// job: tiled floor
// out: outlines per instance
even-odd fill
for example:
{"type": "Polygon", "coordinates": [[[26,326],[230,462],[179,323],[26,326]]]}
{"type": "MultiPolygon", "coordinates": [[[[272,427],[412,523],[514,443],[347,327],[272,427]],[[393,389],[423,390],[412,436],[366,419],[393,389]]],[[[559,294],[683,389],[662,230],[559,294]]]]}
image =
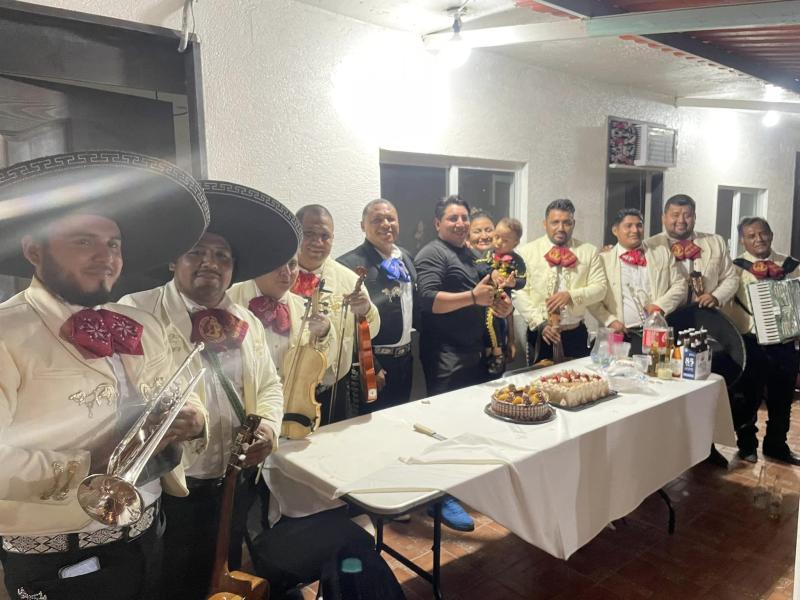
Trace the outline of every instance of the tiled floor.
{"type": "MultiPolygon", "coordinates": [[[[792,596],[798,501],[800,493],[800,469],[767,462],[770,479],[778,475],[785,493],[780,521],[769,521],[766,511],[753,506],[752,495],[762,461],[757,466],[735,461],[727,472],[702,463],[666,487],[677,510],[677,533],[667,535],[667,510],[662,500],[655,496],[647,499],[633,514],[615,524],[616,530],[607,529],[565,562],[554,558],[526,543],[483,515],[475,514],[476,531],[463,534],[444,529],[442,557],[442,587],[446,599],[515,600],[551,599],[614,600],[664,599],[741,600],[755,599],[789,600],[792,596]]],[[[432,520],[422,513],[415,513],[410,524],[393,524],[386,528],[386,541],[425,567],[431,567],[430,537],[432,520]]],[[[430,586],[390,557],[386,557],[410,600],[432,598],[430,586]]],[[[796,412],[789,444],[800,451],[800,417],[796,412]]],[[[304,589],[306,598],[314,598],[313,587],[304,589]]],[[[0,600],[8,600],[1,588],[0,600]]]]}

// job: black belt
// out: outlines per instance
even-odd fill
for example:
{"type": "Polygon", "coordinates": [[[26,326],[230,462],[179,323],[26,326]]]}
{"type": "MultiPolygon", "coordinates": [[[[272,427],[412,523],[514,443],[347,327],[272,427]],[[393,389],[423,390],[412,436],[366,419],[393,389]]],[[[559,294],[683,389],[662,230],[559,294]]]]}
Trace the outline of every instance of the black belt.
{"type": "Polygon", "coordinates": [[[224,477],[208,479],[202,479],[190,477],[186,477],[186,484],[190,493],[199,493],[216,491],[220,489],[224,482],[224,477]]]}
{"type": "Polygon", "coordinates": [[[373,346],[373,352],[375,356],[386,356],[394,358],[403,357],[411,352],[411,344],[409,343],[401,346],[394,346],[390,347],[386,346],[373,346]]]}

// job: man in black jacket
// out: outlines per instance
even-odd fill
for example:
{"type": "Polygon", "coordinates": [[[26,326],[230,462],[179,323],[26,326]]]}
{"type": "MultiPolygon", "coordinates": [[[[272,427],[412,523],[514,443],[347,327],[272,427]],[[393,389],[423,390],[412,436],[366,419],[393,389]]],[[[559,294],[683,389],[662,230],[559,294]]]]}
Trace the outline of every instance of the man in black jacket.
{"type": "Polygon", "coordinates": [[[415,309],[416,271],[409,253],[396,245],[399,234],[399,221],[396,209],[392,203],[384,199],[377,199],[369,202],[363,210],[361,226],[366,238],[363,244],[338,258],[339,262],[352,269],[363,267],[367,269],[365,284],[370,297],[377,308],[380,316],[380,330],[372,341],[379,392],[377,401],[369,404],[360,402],[360,413],[365,414],[409,401],[412,384],[411,332],[415,309]]]}

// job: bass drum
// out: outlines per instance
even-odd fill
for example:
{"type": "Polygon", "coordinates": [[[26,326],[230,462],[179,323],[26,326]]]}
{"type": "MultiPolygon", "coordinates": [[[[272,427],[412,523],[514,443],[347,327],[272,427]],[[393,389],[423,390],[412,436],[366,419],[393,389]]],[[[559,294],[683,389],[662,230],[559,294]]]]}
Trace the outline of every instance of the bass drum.
{"type": "Polygon", "coordinates": [[[731,389],[739,379],[744,371],[746,363],[746,354],[743,340],[737,328],[729,318],[717,309],[701,308],[694,304],[680,308],[666,317],[668,324],[675,329],[676,336],[679,331],[691,328],[698,330],[702,328],[707,329],[712,355],[712,372],[719,374],[725,379],[727,387],[731,389]]]}

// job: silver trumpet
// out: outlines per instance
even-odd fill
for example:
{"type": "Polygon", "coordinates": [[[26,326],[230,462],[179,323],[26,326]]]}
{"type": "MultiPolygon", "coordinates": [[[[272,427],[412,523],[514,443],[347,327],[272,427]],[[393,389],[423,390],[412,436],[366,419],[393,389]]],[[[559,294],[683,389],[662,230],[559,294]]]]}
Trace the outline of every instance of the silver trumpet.
{"type": "Polygon", "coordinates": [[[636,309],[639,314],[642,324],[644,324],[648,318],[649,314],[639,296],[638,291],[631,284],[627,284],[628,291],[631,297],[633,302],[636,309]]]}
{"type": "Polygon", "coordinates": [[[204,347],[204,343],[198,343],[170,378],[149,401],[142,415],[130,428],[111,454],[105,474],[91,474],[82,480],[77,489],[78,502],[85,512],[93,519],[107,526],[125,526],[139,520],[145,507],[143,500],[135,484],[144,467],[155,451],[205,371],[200,369],[181,390],[178,380],[188,368],[192,361],[204,347]]]}

